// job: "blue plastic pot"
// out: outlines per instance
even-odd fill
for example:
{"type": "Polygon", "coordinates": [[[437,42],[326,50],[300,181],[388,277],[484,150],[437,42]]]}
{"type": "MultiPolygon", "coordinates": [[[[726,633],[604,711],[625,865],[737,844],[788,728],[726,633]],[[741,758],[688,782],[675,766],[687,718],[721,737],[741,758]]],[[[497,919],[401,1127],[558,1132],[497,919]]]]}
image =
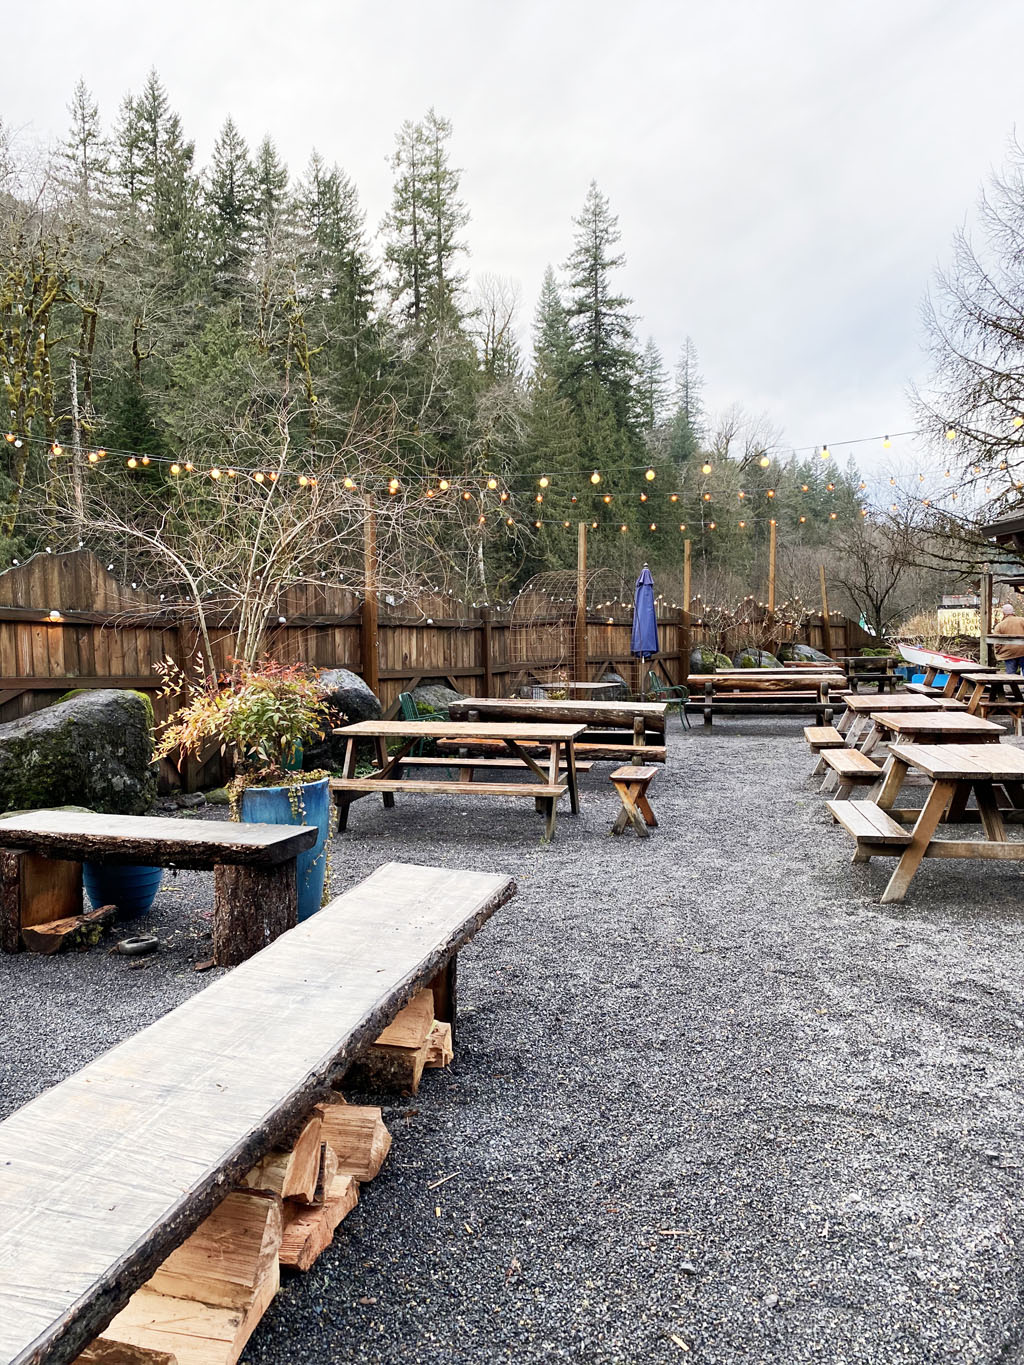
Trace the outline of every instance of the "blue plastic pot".
{"type": "Polygon", "coordinates": [[[83,886],[94,909],[113,904],[117,906],[120,918],[127,919],[143,915],[149,911],[162,882],[164,869],[160,867],[85,862],[83,866],[83,886]]]}
{"type": "Polygon", "coordinates": [[[298,921],[308,919],[321,908],[326,868],[325,846],[329,830],[330,800],[328,779],[324,778],[314,782],[302,784],[298,790],[301,794],[299,817],[293,813],[289,795],[297,789],[282,787],[249,787],[242,792],[241,819],[250,823],[314,825],[318,831],[317,841],[311,849],[299,855],[296,861],[298,921]]]}

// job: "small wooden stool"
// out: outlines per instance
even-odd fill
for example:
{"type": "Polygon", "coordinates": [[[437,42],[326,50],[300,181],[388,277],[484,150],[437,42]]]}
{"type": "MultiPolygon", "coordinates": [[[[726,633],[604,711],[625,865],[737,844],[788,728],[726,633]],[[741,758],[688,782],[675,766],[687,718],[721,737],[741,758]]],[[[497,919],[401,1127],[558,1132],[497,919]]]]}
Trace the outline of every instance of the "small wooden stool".
{"type": "Polygon", "coordinates": [[[625,831],[627,824],[631,824],[639,837],[649,838],[647,826],[656,827],[658,823],[646,797],[646,790],[657,773],[655,766],[641,766],[625,765],[610,773],[610,777],[623,806],[612,828],[612,834],[619,835],[625,831]]]}

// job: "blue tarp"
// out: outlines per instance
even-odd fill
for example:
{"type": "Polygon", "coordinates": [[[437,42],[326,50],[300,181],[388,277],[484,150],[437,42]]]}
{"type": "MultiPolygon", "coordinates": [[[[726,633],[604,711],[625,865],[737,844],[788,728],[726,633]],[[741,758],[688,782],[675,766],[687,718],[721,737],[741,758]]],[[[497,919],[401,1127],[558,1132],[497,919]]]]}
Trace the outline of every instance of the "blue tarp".
{"type": "Polygon", "coordinates": [[[634,656],[647,657],[657,654],[659,649],[658,633],[654,597],[654,582],[648,567],[645,563],[636,582],[631,640],[631,651],[634,656]]]}

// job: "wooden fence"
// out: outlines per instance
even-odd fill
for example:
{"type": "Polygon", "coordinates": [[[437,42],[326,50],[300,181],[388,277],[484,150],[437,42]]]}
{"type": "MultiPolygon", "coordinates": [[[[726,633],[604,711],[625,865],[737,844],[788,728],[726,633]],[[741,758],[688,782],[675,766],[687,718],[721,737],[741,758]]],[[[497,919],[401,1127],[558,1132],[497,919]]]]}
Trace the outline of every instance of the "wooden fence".
{"type": "MultiPolygon", "coordinates": [[[[61,555],[42,554],[0,575],[0,723],[47,705],[71,688],[132,687],[154,695],[158,719],[167,714],[171,701],[155,696],[162,684],[156,665],[167,657],[186,668],[197,648],[196,623],[176,605],[119,582],[92,554],[85,550],[61,555]]],[[[409,606],[380,601],[375,630],[368,630],[360,597],[341,586],[300,586],[285,593],[268,637],[267,652],[282,662],[302,661],[319,668],[343,667],[376,678],[384,707],[422,680],[439,679],[470,695],[506,695],[517,683],[571,673],[573,655],[572,620],[568,615],[517,620],[514,613],[462,608],[447,599],[424,598],[409,606]],[[376,660],[364,657],[371,648],[376,660]]],[[[622,607],[587,616],[587,660],[591,678],[612,667],[631,683],[638,681],[630,651],[631,620],[622,607]]],[[[662,647],[656,664],[670,682],[683,681],[688,671],[687,636],[693,646],[706,637],[699,623],[687,628],[682,611],[670,611],[658,621],[662,647]]],[[[855,650],[871,639],[853,623],[833,615],[830,632],[833,655],[855,650]]],[[[223,621],[212,630],[216,666],[228,667],[231,637],[223,621]]],[[[822,649],[823,628],[817,623],[794,636],[822,649]]],[[[745,644],[741,627],[724,641],[729,649],[745,644]]]]}

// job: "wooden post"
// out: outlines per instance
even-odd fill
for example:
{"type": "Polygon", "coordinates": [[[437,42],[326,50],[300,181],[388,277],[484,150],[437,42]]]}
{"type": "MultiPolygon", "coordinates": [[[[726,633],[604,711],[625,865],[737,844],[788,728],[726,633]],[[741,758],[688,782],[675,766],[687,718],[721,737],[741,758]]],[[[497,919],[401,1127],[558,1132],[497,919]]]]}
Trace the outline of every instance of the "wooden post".
{"type": "Polygon", "coordinates": [[[372,692],[379,696],[379,682],[378,575],[376,533],[376,514],[368,499],[364,527],[364,595],[361,611],[361,669],[364,680],[372,692]]]}
{"type": "Polygon", "coordinates": [[[690,608],[691,602],[691,582],[692,542],[688,537],[684,542],[683,587],[683,628],[681,682],[685,684],[690,674],[690,658],[692,647],[692,625],[690,608]]]}
{"type": "Polygon", "coordinates": [[[777,522],[773,517],[770,521],[769,554],[767,601],[767,609],[770,615],[774,615],[775,609],[776,577],[777,522]]]}
{"type": "Polygon", "coordinates": [[[574,644],[574,681],[588,682],[587,634],[587,523],[580,521],[578,525],[577,560],[577,593],[574,644]]]}
{"type": "Polygon", "coordinates": [[[492,661],[492,617],[491,608],[480,608],[481,634],[481,662],[483,670],[482,683],[483,690],[482,694],[486,699],[494,696],[492,661]]]}
{"type": "Polygon", "coordinates": [[[993,579],[990,563],[983,566],[980,587],[979,629],[979,656],[981,668],[990,668],[990,648],[987,638],[992,629],[992,601],[993,579]]]}
{"type": "Polygon", "coordinates": [[[831,627],[828,604],[824,563],[819,566],[820,572],[820,585],[822,606],[823,652],[832,658],[832,646],[831,627]]]}

